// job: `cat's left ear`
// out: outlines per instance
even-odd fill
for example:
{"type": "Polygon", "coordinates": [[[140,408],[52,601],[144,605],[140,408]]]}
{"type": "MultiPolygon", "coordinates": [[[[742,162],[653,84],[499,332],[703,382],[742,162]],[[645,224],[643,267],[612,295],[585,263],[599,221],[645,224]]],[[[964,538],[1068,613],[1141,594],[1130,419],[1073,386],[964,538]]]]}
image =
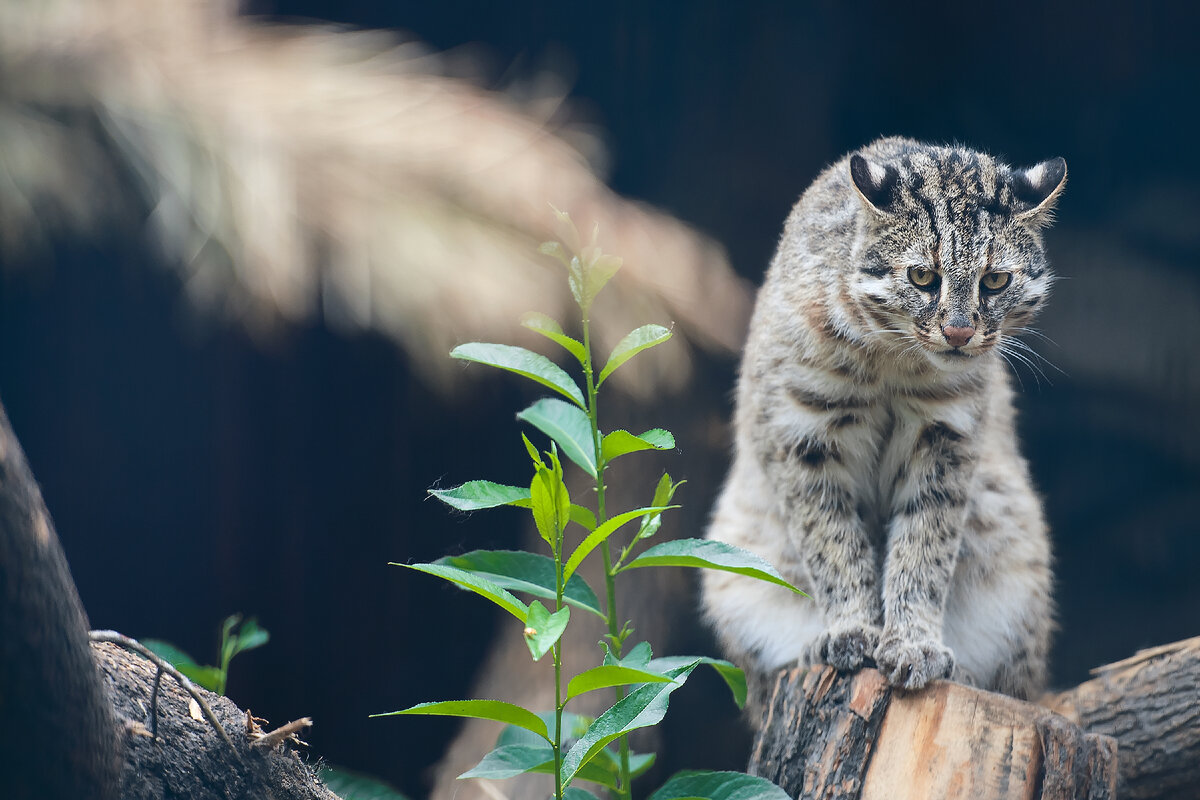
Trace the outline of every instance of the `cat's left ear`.
{"type": "Polygon", "coordinates": [[[1018,206],[1016,215],[1018,219],[1044,225],[1049,223],[1052,209],[1066,182],[1067,168],[1065,159],[1057,157],[1028,168],[1015,170],[1012,175],[1011,186],[1013,194],[1018,206]]]}
{"type": "Polygon", "coordinates": [[[857,154],[852,155],[849,164],[851,179],[858,194],[867,205],[876,211],[889,212],[893,201],[893,191],[898,181],[898,171],[892,166],[874,163],[857,154]]]}

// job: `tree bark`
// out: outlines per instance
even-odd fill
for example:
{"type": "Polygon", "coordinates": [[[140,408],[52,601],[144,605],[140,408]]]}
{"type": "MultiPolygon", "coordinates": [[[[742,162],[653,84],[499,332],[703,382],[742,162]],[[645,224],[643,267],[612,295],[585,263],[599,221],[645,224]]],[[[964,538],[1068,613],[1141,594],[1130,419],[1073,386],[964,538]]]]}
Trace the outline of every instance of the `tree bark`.
{"type": "Polygon", "coordinates": [[[0,406],[0,777],[6,799],[76,798],[106,800],[117,797],[120,760],[116,725],[88,646],[87,620],[44,502],[2,406],[0,406]]]}
{"type": "Polygon", "coordinates": [[[280,800],[336,800],[293,751],[282,748],[251,747],[246,714],[227,699],[201,690],[232,743],[225,741],[206,718],[194,719],[187,694],[169,676],[155,689],[157,666],[111,645],[89,646],[87,620],[45,505],[5,413],[0,404],[0,790],[3,800],[159,800],[165,797],[185,797],[197,800],[270,797],[280,800]]]}
{"type": "Polygon", "coordinates": [[[969,798],[973,800],[1108,800],[1116,796],[1116,745],[1110,737],[1084,733],[1076,725],[1040,706],[946,681],[937,681],[919,693],[894,692],[877,671],[869,669],[848,675],[821,665],[782,671],[754,746],[749,771],[775,781],[793,797],[817,800],[927,800],[931,798],[969,798]]]}
{"type": "Polygon", "coordinates": [[[852,676],[839,676],[831,667],[807,669],[796,668],[780,674],[752,753],[749,771],[774,781],[794,796],[827,800],[854,800],[861,796],[865,774],[891,695],[891,690],[878,672],[868,669],[852,676]]]}
{"type": "Polygon", "coordinates": [[[1132,800],[1200,800],[1200,636],[1143,651],[1128,659],[1092,670],[1095,678],[1045,701],[1049,707],[1088,731],[1112,736],[1118,744],[1118,796],[1132,800]]]}
{"type": "Polygon", "coordinates": [[[269,797],[279,800],[338,800],[315,777],[313,772],[289,746],[263,748],[253,747],[246,713],[225,697],[199,690],[234,746],[228,745],[173,678],[164,675],[155,694],[156,665],[111,643],[92,644],[116,712],[123,723],[123,768],[121,778],[122,800],[159,800],[165,797],[186,797],[192,800],[216,800],[269,797]]]}

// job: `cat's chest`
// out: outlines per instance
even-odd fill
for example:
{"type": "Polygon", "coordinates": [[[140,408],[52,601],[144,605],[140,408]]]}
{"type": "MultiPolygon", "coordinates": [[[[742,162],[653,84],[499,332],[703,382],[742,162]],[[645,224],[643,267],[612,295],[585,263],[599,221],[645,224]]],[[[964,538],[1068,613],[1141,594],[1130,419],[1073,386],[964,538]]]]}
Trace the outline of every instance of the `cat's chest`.
{"type": "Polygon", "coordinates": [[[908,397],[882,395],[867,405],[862,412],[863,424],[856,429],[846,431],[842,447],[847,456],[845,466],[853,483],[858,504],[865,517],[886,518],[896,498],[921,462],[928,457],[919,444],[925,431],[932,425],[948,425],[964,434],[964,439],[973,434],[977,420],[970,403],[965,400],[952,400],[931,403],[908,397]]]}

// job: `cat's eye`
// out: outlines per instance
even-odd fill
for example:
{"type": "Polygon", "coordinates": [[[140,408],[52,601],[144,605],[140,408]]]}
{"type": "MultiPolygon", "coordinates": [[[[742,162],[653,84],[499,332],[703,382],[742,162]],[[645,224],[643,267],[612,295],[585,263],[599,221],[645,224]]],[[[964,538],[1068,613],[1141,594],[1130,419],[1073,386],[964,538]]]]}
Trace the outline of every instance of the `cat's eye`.
{"type": "Polygon", "coordinates": [[[983,275],[981,281],[981,286],[988,291],[998,291],[1008,286],[1011,280],[1011,273],[1007,272],[994,272],[983,275]]]}
{"type": "Polygon", "coordinates": [[[923,288],[928,288],[934,285],[937,280],[937,273],[927,268],[921,267],[913,267],[908,270],[908,277],[911,282],[918,287],[923,288]]]}

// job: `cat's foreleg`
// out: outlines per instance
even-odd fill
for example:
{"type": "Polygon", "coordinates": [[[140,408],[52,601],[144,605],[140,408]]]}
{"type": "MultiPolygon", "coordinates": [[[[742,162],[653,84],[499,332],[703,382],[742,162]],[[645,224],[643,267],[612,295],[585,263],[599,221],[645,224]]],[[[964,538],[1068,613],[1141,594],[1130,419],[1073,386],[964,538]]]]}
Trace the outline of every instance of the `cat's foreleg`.
{"type": "Polygon", "coordinates": [[[788,531],[811,579],[811,593],[829,627],[812,642],[807,659],[810,663],[826,663],[842,671],[857,670],[871,658],[880,641],[882,614],[874,552],[855,504],[848,477],[837,464],[813,463],[819,460],[814,454],[819,446],[811,441],[793,448],[783,466],[788,531]]]}
{"type": "Polygon", "coordinates": [[[960,546],[969,484],[974,461],[964,442],[964,436],[943,423],[931,423],[921,431],[909,462],[907,478],[899,483],[888,533],[888,549],[884,565],[883,588],[884,630],[874,656],[877,665],[892,685],[907,689],[920,689],[933,679],[951,677],[955,664],[953,652],[942,641],[946,602],[960,546]]]}

